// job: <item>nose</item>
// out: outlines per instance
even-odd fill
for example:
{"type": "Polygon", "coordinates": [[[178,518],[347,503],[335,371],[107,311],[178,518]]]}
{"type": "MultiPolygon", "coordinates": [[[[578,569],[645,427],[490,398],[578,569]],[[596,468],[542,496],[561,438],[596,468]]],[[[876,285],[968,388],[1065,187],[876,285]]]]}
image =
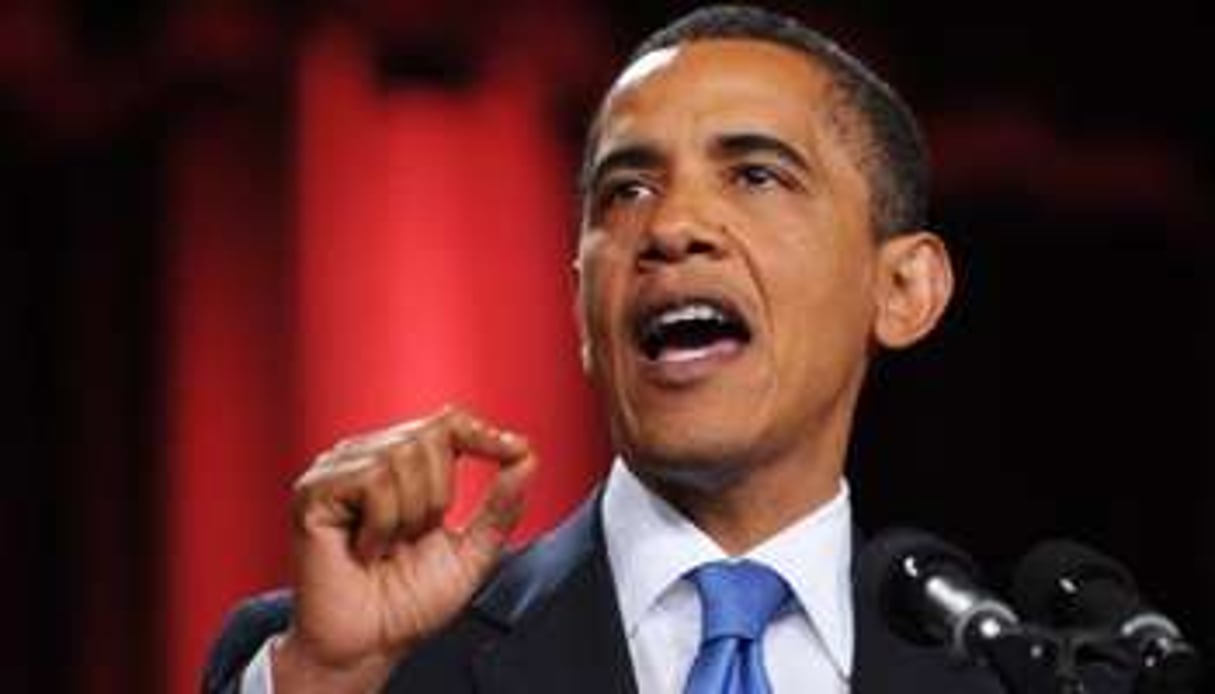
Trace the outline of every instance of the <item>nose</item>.
{"type": "Polygon", "coordinates": [[[639,269],[651,269],[675,263],[684,262],[694,257],[717,258],[723,254],[725,246],[719,222],[715,221],[709,205],[685,195],[677,197],[672,195],[667,197],[655,210],[645,230],[638,249],[637,262],[639,269]]]}

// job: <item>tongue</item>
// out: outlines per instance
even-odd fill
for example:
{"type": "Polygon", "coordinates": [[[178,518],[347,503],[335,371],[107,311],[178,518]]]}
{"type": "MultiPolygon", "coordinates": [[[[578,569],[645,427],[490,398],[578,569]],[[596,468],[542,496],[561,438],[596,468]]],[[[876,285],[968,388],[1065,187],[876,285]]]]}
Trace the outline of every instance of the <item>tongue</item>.
{"type": "Polygon", "coordinates": [[[708,344],[694,347],[682,347],[670,346],[662,349],[655,360],[661,363],[682,363],[702,359],[733,354],[741,349],[741,342],[731,338],[722,338],[708,344]]]}

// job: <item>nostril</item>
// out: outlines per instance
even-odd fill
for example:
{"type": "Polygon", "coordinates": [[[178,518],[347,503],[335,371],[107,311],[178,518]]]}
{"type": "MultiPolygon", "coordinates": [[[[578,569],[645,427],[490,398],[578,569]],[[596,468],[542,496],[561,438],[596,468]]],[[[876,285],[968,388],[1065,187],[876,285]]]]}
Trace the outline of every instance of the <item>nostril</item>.
{"type": "Polygon", "coordinates": [[[652,243],[647,243],[641,250],[638,256],[639,261],[651,263],[657,263],[669,260],[669,254],[662,249],[658,244],[652,243]]]}
{"type": "Polygon", "coordinates": [[[645,264],[661,264],[677,262],[692,256],[716,256],[720,248],[710,240],[688,235],[678,238],[652,237],[643,244],[638,253],[638,262],[645,264]]]}

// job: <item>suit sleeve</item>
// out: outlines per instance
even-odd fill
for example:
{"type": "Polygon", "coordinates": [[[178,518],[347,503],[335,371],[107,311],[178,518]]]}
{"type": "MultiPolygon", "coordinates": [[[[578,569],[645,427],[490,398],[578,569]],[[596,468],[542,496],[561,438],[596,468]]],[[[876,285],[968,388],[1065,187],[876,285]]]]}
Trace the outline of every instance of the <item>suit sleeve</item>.
{"type": "Polygon", "coordinates": [[[225,622],[219,637],[212,646],[203,674],[201,691],[205,694],[235,694],[239,691],[242,672],[261,647],[270,637],[287,629],[292,609],[292,601],[289,591],[274,591],[247,600],[234,609],[225,622]]]}

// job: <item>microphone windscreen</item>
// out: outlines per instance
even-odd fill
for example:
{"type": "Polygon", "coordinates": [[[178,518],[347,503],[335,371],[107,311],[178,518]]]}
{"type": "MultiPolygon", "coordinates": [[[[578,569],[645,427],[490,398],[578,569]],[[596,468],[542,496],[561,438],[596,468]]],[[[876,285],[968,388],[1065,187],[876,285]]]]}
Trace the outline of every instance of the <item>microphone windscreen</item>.
{"type": "Polygon", "coordinates": [[[1132,615],[1138,607],[1137,588],[1129,571],[1117,561],[1088,546],[1067,539],[1057,539],[1038,543],[1020,562],[1014,574],[1013,595],[1019,611],[1030,618],[1060,627],[1103,627],[1118,623],[1132,615]]]}
{"type": "Polygon", "coordinates": [[[875,604],[894,632],[908,641],[922,645],[940,645],[946,636],[930,627],[935,621],[926,617],[923,584],[929,575],[946,575],[972,582],[978,573],[973,560],[963,551],[927,532],[905,527],[897,527],[883,531],[868,541],[859,555],[858,583],[863,595],[875,604]]]}

